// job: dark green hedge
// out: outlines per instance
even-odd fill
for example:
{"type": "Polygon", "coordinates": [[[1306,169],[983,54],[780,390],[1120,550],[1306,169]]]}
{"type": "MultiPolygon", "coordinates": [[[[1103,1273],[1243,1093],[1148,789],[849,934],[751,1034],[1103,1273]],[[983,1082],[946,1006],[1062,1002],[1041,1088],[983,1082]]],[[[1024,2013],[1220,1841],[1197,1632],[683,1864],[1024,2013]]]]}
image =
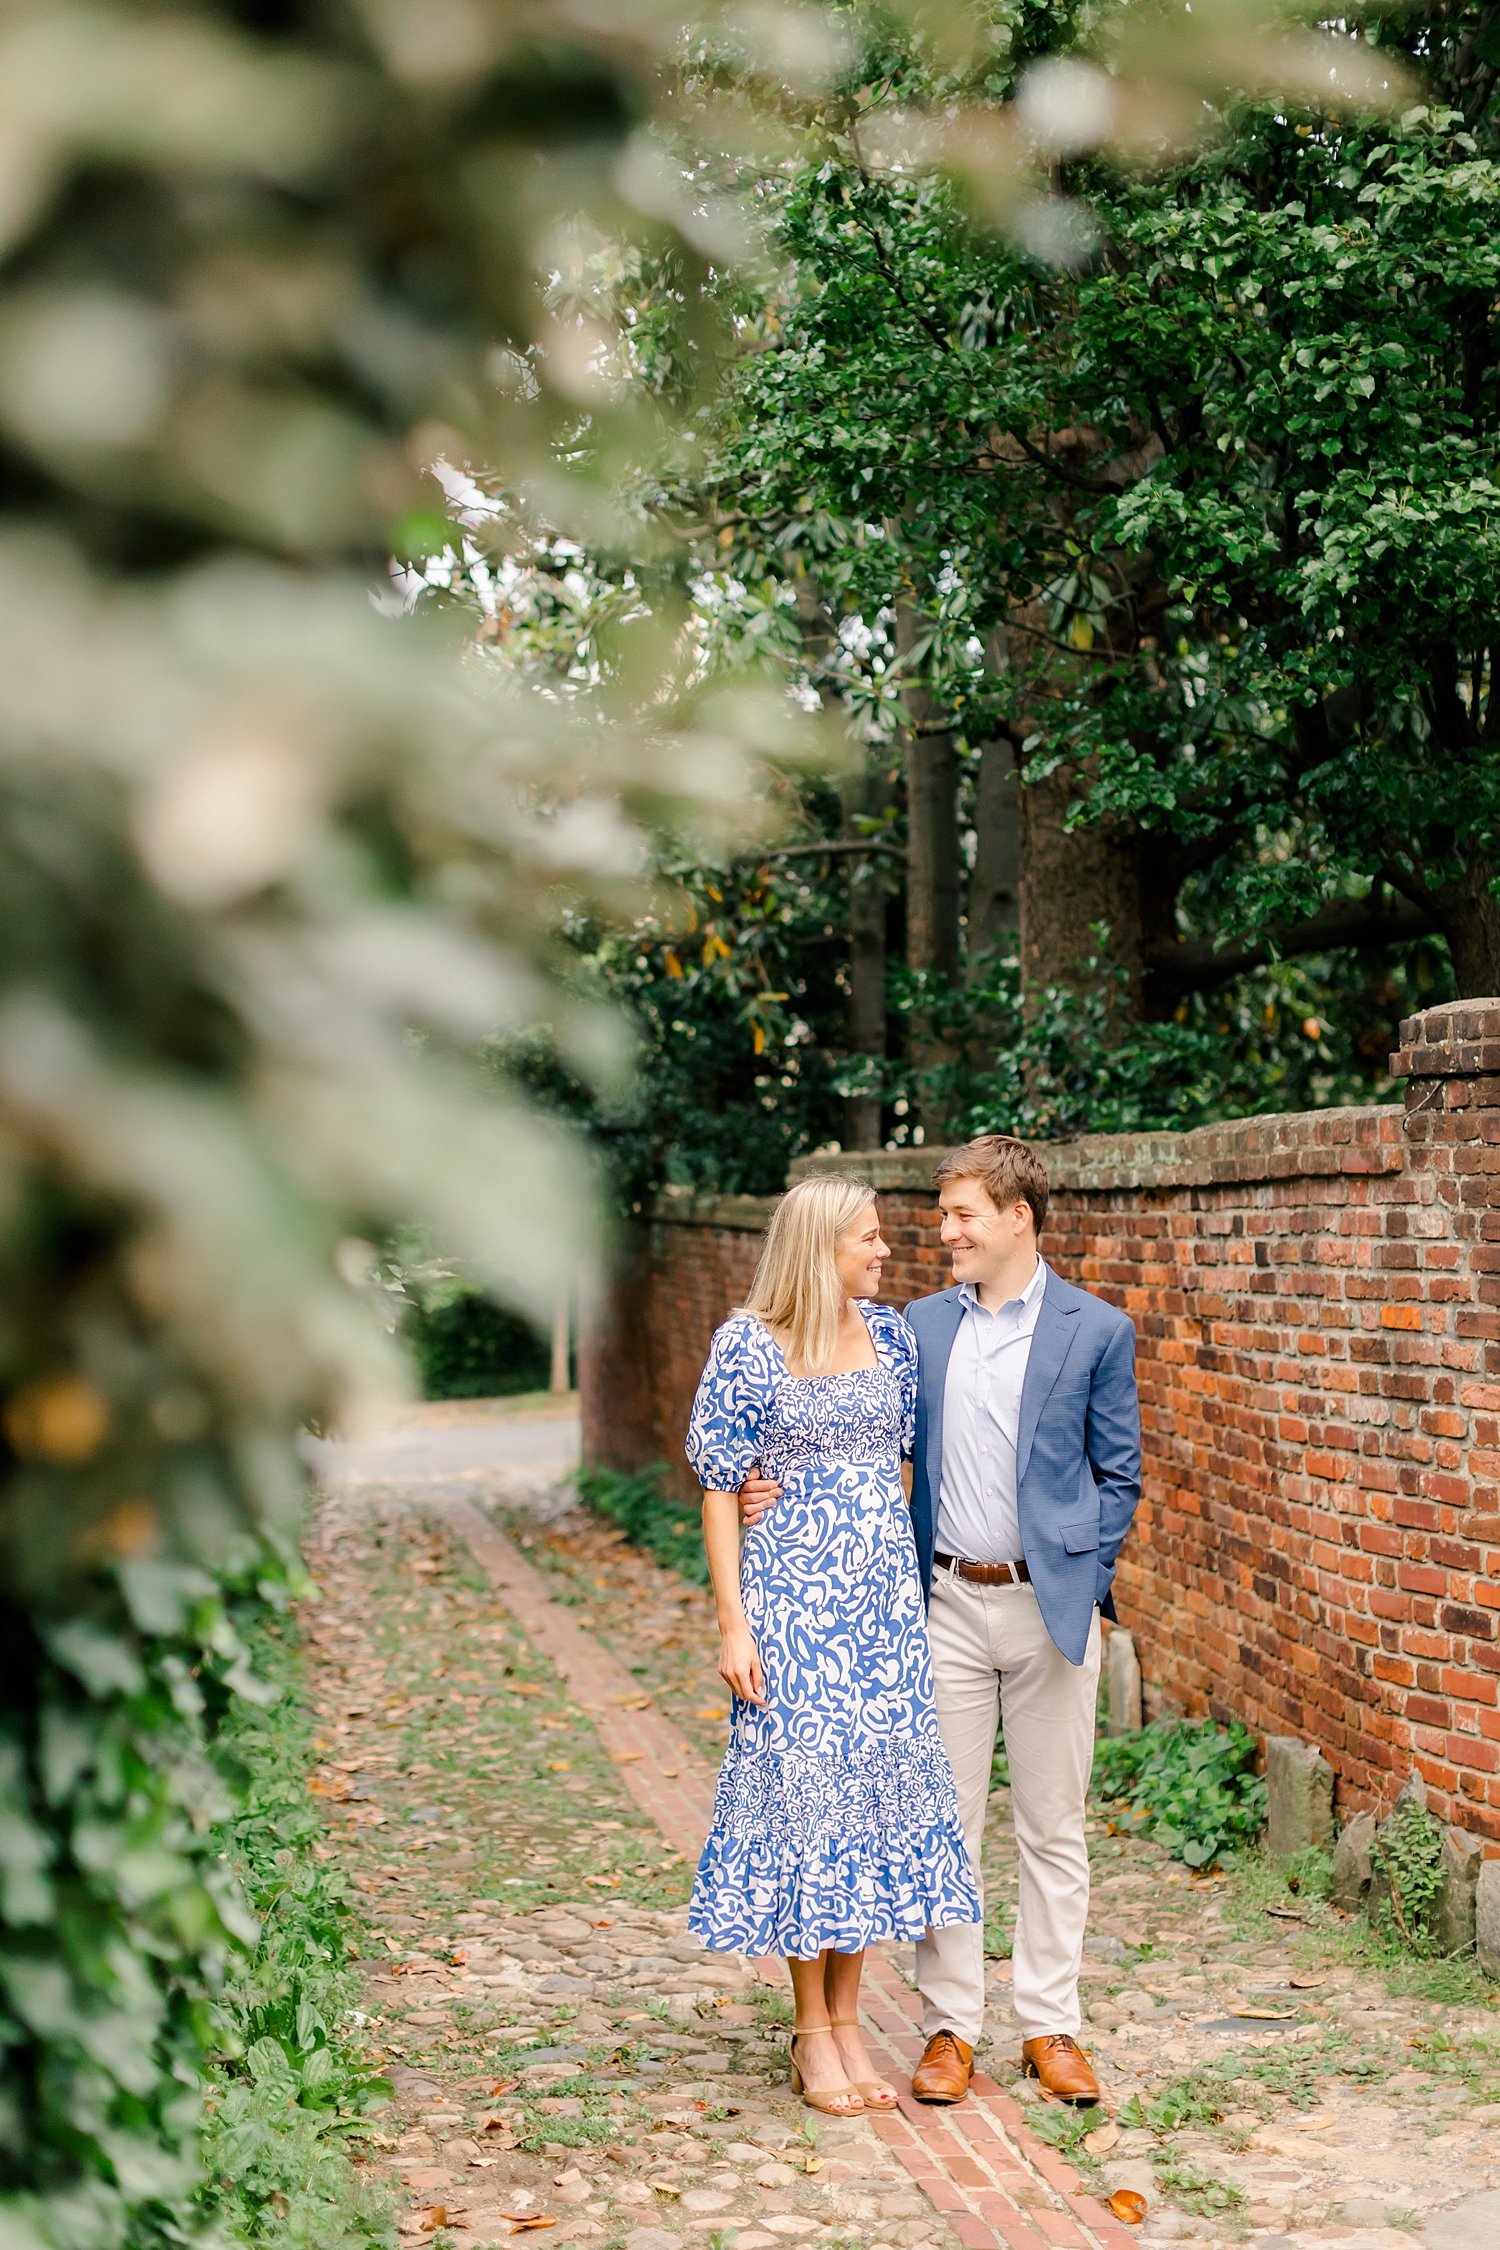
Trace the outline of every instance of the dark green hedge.
{"type": "Polygon", "coordinates": [[[403,1332],[416,1361],[423,1398],[454,1399],[512,1395],[546,1388],[550,1370],[550,1342],[525,1320],[500,1308],[480,1293],[464,1293],[432,1307],[413,1302],[404,1317],[403,1332]]]}

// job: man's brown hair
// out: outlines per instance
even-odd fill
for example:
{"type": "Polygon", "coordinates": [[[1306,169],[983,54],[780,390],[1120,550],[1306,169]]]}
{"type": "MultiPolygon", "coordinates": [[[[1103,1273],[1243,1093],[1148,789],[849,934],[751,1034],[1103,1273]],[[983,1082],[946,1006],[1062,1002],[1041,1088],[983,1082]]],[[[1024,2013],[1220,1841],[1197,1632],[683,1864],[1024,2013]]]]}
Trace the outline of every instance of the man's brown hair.
{"type": "Polygon", "coordinates": [[[1038,1234],[1044,1224],[1049,1204],[1049,1183],[1044,1163],[1031,1147],[1022,1140],[1002,1134],[983,1134],[947,1154],[935,1169],[932,1185],[940,1192],[945,1185],[960,1179],[975,1179],[983,1186],[998,1210],[1004,1210],[1023,1200],[1030,1206],[1038,1234]]]}

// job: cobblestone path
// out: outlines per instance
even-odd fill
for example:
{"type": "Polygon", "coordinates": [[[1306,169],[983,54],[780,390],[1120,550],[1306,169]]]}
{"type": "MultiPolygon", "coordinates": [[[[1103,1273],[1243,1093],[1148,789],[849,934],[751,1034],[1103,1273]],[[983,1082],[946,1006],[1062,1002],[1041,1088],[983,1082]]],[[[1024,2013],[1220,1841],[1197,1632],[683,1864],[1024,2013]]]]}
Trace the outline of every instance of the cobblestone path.
{"type": "MultiPolygon", "coordinates": [[[[1185,2240],[1266,2250],[1500,2250],[1500,2028],[1483,1990],[1461,1970],[1414,1973],[1404,1994],[1333,1915],[1266,1880],[1198,1881],[1152,1846],[1094,1829],[1095,1900],[1085,1972],[1088,2041],[1105,2084],[1105,2115],[1046,2107],[1017,2079],[1007,2021],[1006,1899],[1013,1894],[1013,1841],[998,1790],[987,1851],[994,2040],[972,2099],[957,2109],[847,2122],[814,2117],[788,2093],[783,1971],[702,1952],[682,1918],[728,1712],[713,1666],[709,1597],[635,1553],[558,1492],[556,1431],[466,1468],[452,1444],[424,1475],[417,1459],[329,1454],[311,1558],[323,1595],[312,1629],[330,1841],[365,1901],[369,2032],[399,2090],[398,2111],[378,2153],[399,2181],[406,2239],[472,2250],[530,2231],[561,2250],[776,2250],[776,2244],[833,2243],[837,2250],[1104,2250],[1185,2240]],[[1145,2223],[1122,2227],[1102,2201],[1120,2187],[1146,2196],[1145,2223]]],[[[888,1956],[867,1974],[867,2019],[891,2076],[905,2077],[918,2050],[906,1956],[888,1956]]]]}

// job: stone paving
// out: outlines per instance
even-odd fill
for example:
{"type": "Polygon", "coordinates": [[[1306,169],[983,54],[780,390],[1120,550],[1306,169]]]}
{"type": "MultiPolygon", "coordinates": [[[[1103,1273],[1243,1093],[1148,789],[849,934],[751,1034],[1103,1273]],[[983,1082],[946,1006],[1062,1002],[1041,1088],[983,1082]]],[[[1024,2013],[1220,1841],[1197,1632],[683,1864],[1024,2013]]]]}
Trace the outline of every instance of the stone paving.
{"type": "MultiPolygon", "coordinates": [[[[777,2241],[832,2241],[851,2250],[1029,2250],[1195,2241],[1268,2250],[1500,2250],[1500,2026],[1485,1991],[1459,1970],[1397,1975],[1326,1908],[1265,1880],[1197,1881],[1153,1847],[1094,1826],[1095,1903],[1085,1967],[1086,2035],[1106,2090],[1102,2114],[1044,2108],[1016,2079],[1006,2020],[1005,1900],[1013,1885],[1013,1843],[999,1790],[987,1857],[994,2040],[974,2099],[955,2110],[849,2122],[812,2117],[785,2085],[783,1972],[704,1953],[682,1930],[686,1875],[701,1835],[724,1718],[707,1597],[634,1553],[559,1497],[546,1447],[470,1461],[451,1442],[426,1476],[390,1484],[385,1461],[330,1451],[314,1561],[326,1595],[316,1632],[329,1752],[329,1808],[384,1948],[366,1963],[371,2034],[388,2052],[401,2113],[381,2155],[402,2184],[405,2235],[467,2250],[532,2230],[580,2250],[772,2250],[777,2241]],[[535,1768],[451,1783],[426,1759],[392,1754],[390,1712],[434,1739],[448,1722],[490,1755],[496,1710],[525,1712],[538,1747],[535,1768]],[[419,1659],[425,1632],[439,1635],[438,1679],[399,1682],[380,1709],[351,1700],[367,1670],[419,1659]],[[1146,2196],[1145,2223],[1125,2229],[1102,2204],[1118,2188],[1146,2196]],[[385,1591],[371,1584],[363,1553],[373,1524],[384,1547],[385,1591]],[[390,1657],[379,1646],[393,1586],[406,1586],[390,1657]],[[399,1855],[379,1831],[407,1822],[399,1855]]],[[[871,1964],[866,2015],[893,2075],[917,2052],[906,1959],[871,1964]]]]}

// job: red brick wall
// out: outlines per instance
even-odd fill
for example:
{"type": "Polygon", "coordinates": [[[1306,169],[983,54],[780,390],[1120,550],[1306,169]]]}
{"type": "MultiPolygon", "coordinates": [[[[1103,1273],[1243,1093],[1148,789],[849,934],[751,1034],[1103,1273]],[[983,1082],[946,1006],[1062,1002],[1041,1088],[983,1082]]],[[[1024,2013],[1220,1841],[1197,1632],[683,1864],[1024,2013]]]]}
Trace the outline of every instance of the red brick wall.
{"type": "MultiPolygon", "coordinates": [[[[1186,1135],[1100,1136],[1047,1150],[1055,1197],[1042,1247],[1063,1275],[1125,1307],[1138,1327],[1146,1495],[1118,1574],[1121,1620],[1136,1631],[1149,1698],[1319,1742],[1337,1769],[1344,1807],[1387,1801],[1415,1763],[1439,1815],[1500,1841],[1500,1159],[1500,1000],[1435,1010],[1402,1026],[1407,1106],[1237,1121],[1186,1135]]],[[[638,1466],[645,1428],[689,1491],[680,1438],[710,1332],[747,1285],[768,1204],[751,1199],[668,1199],[651,1227],[615,1346],[587,1375],[595,1457],[638,1466]],[[631,1462],[608,1435],[628,1420],[609,1403],[632,1401],[631,1462]]],[[[926,1179],[936,1151],[837,1160],[876,1178],[893,1256],[885,1293],[897,1303],[946,1283],[926,1179]]]]}

